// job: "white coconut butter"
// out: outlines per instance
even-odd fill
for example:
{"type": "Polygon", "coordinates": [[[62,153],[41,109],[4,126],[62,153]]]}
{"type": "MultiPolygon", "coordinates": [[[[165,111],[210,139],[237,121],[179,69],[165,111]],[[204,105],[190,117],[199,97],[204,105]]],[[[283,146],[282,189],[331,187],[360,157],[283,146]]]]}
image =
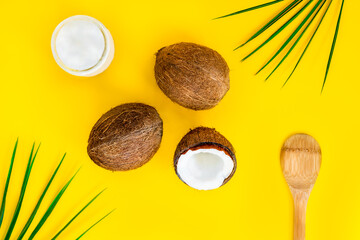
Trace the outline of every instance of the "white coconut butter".
{"type": "Polygon", "coordinates": [[[53,54],[56,61],[62,69],[71,74],[78,76],[93,76],[101,73],[109,66],[114,56],[114,45],[112,37],[110,33],[101,22],[91,17],[82,15],[77,15],[66,19],[57,26],[53,34],[51,44],[53,54]]]}
{"type": "Polygon", "coordinates": [[[180,178],[189,186],[199,190],[210,190],[215,189],[223,185],[225,179],[230,176],[232,172],[234,167],[234,163],[231,157],[224,152],[217,149],[199,149],[194,151],[190,150],[180,156],[177,163],[177,172],[180,178]]]}

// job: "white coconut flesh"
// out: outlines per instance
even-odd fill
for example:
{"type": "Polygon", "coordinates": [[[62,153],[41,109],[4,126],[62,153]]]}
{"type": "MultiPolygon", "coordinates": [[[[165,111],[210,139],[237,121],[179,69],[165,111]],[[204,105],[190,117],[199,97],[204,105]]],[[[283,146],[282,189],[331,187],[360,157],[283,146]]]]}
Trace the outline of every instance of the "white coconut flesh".
{"type": "Polygon", "coordinates": [[[82,71],[87,70],[95,66],[101,59],[104,53],[106,47],[105,42],[104,34],[96,23],[88,20],[77,19],[69,22],[65,23],[59,31],[57,35],[55,45],[58,56],[62,62],[67,68],[78,71],[82,71]]]}
{"type": "Polygon", "coordinates": [[[210,148],[203,148],[201,149],[193,150],[189,150],[185,153],[180,156],[178,160],[176,168],[179,176],[186,184],[196,189],[201,190],[208,190],[215,189],[223,185],[224,180],[229,177],[232,172],[234,167],[234,163],[231,157],[223,151],[216,149],[210,148]]]}

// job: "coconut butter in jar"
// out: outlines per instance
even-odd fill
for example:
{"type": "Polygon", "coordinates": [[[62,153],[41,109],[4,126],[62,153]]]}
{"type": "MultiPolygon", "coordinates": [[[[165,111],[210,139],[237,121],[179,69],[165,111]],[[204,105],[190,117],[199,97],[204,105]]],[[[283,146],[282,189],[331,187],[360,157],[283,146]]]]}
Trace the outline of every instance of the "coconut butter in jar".
{"type": "Polygon", "coordinates": [[[114,44],[113,39],[108,29],[100,22],[94,18],[82,15],[77,15],[68,18],[61,22],[56,28],[52,36],[51,45],[53,55],[58,65],[67,72],[73,75],[87,77],[98,75],[108,68],[114,57],[114,44]]]}

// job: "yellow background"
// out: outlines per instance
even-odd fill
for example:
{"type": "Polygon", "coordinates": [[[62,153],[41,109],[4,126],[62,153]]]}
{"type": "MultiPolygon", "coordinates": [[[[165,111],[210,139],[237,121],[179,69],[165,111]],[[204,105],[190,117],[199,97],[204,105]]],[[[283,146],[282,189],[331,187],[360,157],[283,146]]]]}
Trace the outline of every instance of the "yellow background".
{"type": "Polygon", "coordinates": [[[267,83],[263,81],[270,68],[258,76],[253,75],[289,35],[288,30],[267,47],[244,63],[240,63],[241,58],[263,40],[265,36],[236,52],[231,51],[290,1],[238,16],[214,21],[210,19],[218,16],[265,2],[260,0],[218,0],[146,1],[86,0],[22,1],[2,1],[0,5],[0,79],[0,113],[0,186],[4,184],[13,145],[18,135],[20,139],[19,149],[14,168],[4,223],[0,231],[1,238],[15,207],[32,141],[43,142],[31,176],[23,207],[14,232],[16,237],[25,222],[52,172],[64,152],[68,153],[66,160],[33,223],[37,222],[56,193],[72,174],[81,166],[81,170],[36,239],[48,239],[88,201],[100,190],[107,188],[105,193],[61,235],[61,239],[73,239],[98,219],[114,208],[115,212],[89,232],[83,239],[212,239],[281,240],[292,239],[292,198],[280,170],[279,153],[283,141],[291,134],[304,131],[314,136],[322,146],[323,160],[319,177],[309,201],[307,215],[307,240],[331,239],[360,240],[360,162],[359,153],[360,119],[359,110],[360,98],[359,59],[359,22],[360,2],[355,0],[345,2],[339,37],[325,90],[320,94],[325,68],[340,5],[340,0],[335,0],[318,34],[299,68],[285,88],[281,87],[302,48],[297,48],[296,53],[267,83]],[[171,102],[157,87],[153,72],[156,51],[162,47],[179,41],[189,41],[205,45],[219,51],[227,61],[231,70],[231,89],[218,106],[211,110],[197,112],[185,109],[171,102]],[[88,158],[86,150],[89,132],[98,118],[112,107],[127,102],[141,102],[154,106],[164,120],[164,134],[160,150],[150,162],[137,170],[126,172],[111,172],[98,167],[88,158]],[[236,150],[238,168],[231,181],[219,189],[211,191],[196,191],[182,183],[173,171],[172,159],[177,143],[187,131],[200,125],[214,127],[231,141],[236,150]],[[76,14],[90,15],[101,21],[112,33],[116,48],[114,61],[103,74],[90,78],[82,78],[69,75],[56,65],[51,52],[50,43],[52,32],[63,19],[76,14]]]}

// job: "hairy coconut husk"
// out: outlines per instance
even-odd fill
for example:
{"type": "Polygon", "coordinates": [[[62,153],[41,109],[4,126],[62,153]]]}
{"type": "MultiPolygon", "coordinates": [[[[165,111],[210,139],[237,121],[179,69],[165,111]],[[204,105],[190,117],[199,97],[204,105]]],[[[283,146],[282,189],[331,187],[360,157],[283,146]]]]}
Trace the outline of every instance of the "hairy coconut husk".
{"type": "Polygon", "coordinates": [[[93,161],[98,165],[104,168],[115,171],[121,171],[134,169],[141,166],[150,160],[160,147],[163,131],[163,122],[155,108],[141,103],[128,103],[116,107],[107,112],[99,119],[92,129],[88,142],[88,154],[93,161]]]}
{"type": "Polygon", "coordinates": [[[193,43],[178,43],[161,49],[156,53],[155,76],[158,85],[163,92],[173,101],[187,108],[195,110],[203,110],[212,108],[217,105],[224,96],[230,87],[229,70],[227,63],[219,53],[209,48],[193,43]]]}
{"type": "MultiPolygon", "coordinates": [[[[199,149],[216,149],[223,152],[229,156],[230,156],[234,163],[234,168],[230,175],[224,180],[223,184],[229,181],[234,174],[236,170],[237,164],[235,153],[235,151],[231,143],[222,135],[213,128],[199,127],[194,129],[189,132],[182,138],[177,147],[175,151],[174,158],[174,165],[176,173],[177,173],[177,166],[178,160],[183,153],[184,155],[187,151],[191,150],[193,151],[199,149]]],[[[179,177],[181,180],[181,177],[177,174],[179,177]]]]}

